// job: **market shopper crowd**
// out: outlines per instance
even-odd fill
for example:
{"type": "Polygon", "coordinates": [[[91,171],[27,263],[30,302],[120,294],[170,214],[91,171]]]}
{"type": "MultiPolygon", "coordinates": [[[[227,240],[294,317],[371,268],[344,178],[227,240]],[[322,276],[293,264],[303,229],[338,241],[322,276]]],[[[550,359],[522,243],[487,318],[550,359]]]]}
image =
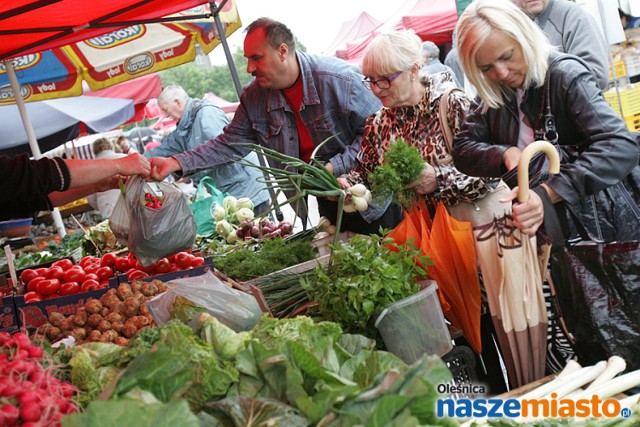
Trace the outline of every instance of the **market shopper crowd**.
{"type": "MultiPolygon", "coordinates": [[[[1,218],[30,217],[36,210],[47,210],[95,192],[113,189],[121,176],[138,175],[153,179],[212,176],[219,189],[237,197],[252,197],[258,215],[268,208],[269,198],[260,171],[241,164],[242,160],[258,164],[258,158],[246,144],[259,144],[308,162],[313,153],[346,187],[361,183],[370,186],[368,175],[383,162],[385,153],[398,137],[419,150],[425,169],[411,186],[422,198],[441,201],[453,211],[456,205],[480,200],[495,191],[504,175],[517,167],[522,150],[537,139],[549,138],[563,155],[560,173],[534,185],[529,200],[516,203],[518,187],[504,193],[502,204],[512,214],[515,226],[530,236],[544,231],[558,244],[578,238],[599,242],[639,240],[640,226],[637,213],[640,194],[628,193],[640,179],[638,168],[638,139],[601,95],[609,80],[608,48],[593,19],[577,5],[563,0],[477,0],[469,5],[457,24],[455,51],[465,78],[479,94],[475,100],[454,89],[459,86],[452,71],[443,66],[433,73],[422,67],[422,40],[412,31],[394,31],[376,36],[366,48],[361,69],[338,59],[309,54],[296,49],[293,33],[282,23],[268,18],[260,18],[247,26],[244,48],[248,71],[255,79],[241,93],[239,108],[231,121],[212,103],[190,97],[180,86],[167,86],[158,100],[161,108],[178,123],[178,127],[151,151],[89,161],[0,157],[3,181],[1,218]],[[447,105],[446,125],[455,136],[450,148],[439,115],[441,102],[447,105]],[[560,236],[546,226],[550,220],[560,222],[560,236]],[[553,113],[554,132],[549,131],[548,112],[553,113]]],[[[345,214],[342,229],[366,234],[395,227],[405,216],[401,207],[390,200],[375,200],[366,211],[345,214]]],[[[318,202],[319,213],[335,222],[338,203],[322,197],[318,202]]],[[[629,336],[629,345],[638,347],[637,337],[629,336]]],[[[295,207],[304,219],[308,215],[302,206],[295,207]]],[[[100,209],[107,218],[109,209],[100,209]]]]}

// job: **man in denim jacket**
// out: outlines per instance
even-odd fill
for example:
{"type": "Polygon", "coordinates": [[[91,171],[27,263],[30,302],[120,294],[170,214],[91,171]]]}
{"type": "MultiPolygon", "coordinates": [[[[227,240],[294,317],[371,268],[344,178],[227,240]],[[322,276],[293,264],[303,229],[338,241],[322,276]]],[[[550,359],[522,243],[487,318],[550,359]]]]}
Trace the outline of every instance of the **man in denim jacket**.
{"type": "MultiPolygon", "coordinates": [[[[194,148],[219,135],[229,122],[228,118],[222,110],[208,101],[189,97],[182,87],[175,85],[170,85],[165,88],[158,98],[158,105],[165,113],[177,122],[177,128],[163,139],[161,145],[146,152],[145,157],[150,158],[161,156],[174,156],[194,148]]],[[[245,166],[238,163],[230,163],[200,171],[192,177],[198,180],[206,176],[210,176],[218,189],[237,198],[250,197],[254,205],[256,215],[265,211],[269,208],[269,195],[264,183],[257,180],[262,178],[262,173],[257,169],[245,166]]],[[[245,160],[254,163],[258,163],[258,156],[252,152],[245,160]]]]}
{"type": "MultiPolygon", "coordinates": [[[[321,161],[337,176],[348,172],[353,168],[360,146],[365,118],[381,108],[381,102],[361,82],[363,77],[357,67],[336,58],[311,55],[296,50],[292,33],[285,25],[267,18],[260,18],[247,27],[243,53],[248,60],[247,71],[256,78],[245,87],[240,99],[240,105],[232,121],[220,135],[193,149],[169,158],[151,158],[153,179],[162,179],[173,172],[191,173],[200,169],[226,164],[247,154],[247,148],[238,144],[255,143],[307,161],[312,150],[326,139],[332,137],[317,153],[316,158],[321,161]]],[[[283,165],[272,162],[271,166],[278,167],[283,165]]]]}

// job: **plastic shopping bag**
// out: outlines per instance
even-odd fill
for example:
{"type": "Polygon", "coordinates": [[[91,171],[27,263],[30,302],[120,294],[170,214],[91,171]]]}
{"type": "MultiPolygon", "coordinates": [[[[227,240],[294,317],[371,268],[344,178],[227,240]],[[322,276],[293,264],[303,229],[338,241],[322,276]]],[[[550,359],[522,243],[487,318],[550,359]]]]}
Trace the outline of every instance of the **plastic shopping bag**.
{"type": "Polygon", "coordinates": [[[187,320],[192,327],[196,326],[199,312],[204,311],[215,317],[222,323],[237,332],[249,330],[256,325],[263,313],[255,298],[249,294],[229,287],[222,283],[215,275],[209,271],[202,275],[173,280],[168,282],[168,291],[149,300],[147,306],[156,323],[161,325],[172,319],[176,298],[180,296],[199,306],[193,309],[191,319],[180,319],[184,321],[187,320]]]}
{"type": "Polygon", "coordinates": [[[222,192],[216,188],[212,178],[208,176],[204,176],[200,181],[193,201],[190,206],[193,212],[197,227],[197,234],[204,236],[208,236],[214,232],[216,227],[212,212],[216,205],[222,206],[223,199],[229,194],[222,192]]]}
{"type": "Polygon", "coordinates": [[[195,241],[196,229],[196,223],[186,197],[175,185],[160,182],[156,184],[162,194],[157,196],[154,190],[142,177],[134,176],[127,181],[124,193],[116,204],[110,220],[110,226],[116,225],[116,230],[112,229],[117,239],[126,239],[126,244],[131,252],[135,255],[142,266],[149,266],[166,256],[192,247],[195,241]],[[146,206],[146,195],[155,195],[162,199],[161,206],[157,207],[146,206]],[[124,220],[124,211],[128,212],[128,230],[124,220]]]}

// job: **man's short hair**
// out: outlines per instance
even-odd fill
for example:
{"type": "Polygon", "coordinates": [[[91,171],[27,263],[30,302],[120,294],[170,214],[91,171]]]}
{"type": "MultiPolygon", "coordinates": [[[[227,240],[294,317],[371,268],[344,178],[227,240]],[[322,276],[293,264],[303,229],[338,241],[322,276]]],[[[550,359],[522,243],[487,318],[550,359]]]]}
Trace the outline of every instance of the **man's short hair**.
{"type": "Polygon", "coordinates": [[[440,50],[436,44],[430,41],[423,41],[421,49],[421,53],[426,60],[439,59],[440,50]]]}
{"type": "Polygon", "coordinates": [[[296,45],[292,31],[284,24],[267,17],[261,17],[249,24],[245,30],[248,35],[259,28],[263,28],[266,40],[269,45],[275,49],[277,49],[282,43],[286,44],[291,51],[295,51],[296,45]]]}

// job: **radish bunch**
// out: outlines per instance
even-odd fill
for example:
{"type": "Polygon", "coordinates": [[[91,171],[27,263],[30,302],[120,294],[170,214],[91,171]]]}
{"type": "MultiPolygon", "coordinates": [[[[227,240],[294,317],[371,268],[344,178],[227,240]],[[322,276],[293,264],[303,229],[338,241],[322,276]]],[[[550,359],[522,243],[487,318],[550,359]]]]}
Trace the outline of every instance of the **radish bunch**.
{"type": "Polygon", "coordinates": [[[43,356],[42,348],[32,344],[27,335],[19,332],[12,336],[6,332],[0,332],[0,426],[59,426],[61,417],[78,410],[70,400],[76,391],[72,385],[59,380],[40,364],[43,356]]]}

